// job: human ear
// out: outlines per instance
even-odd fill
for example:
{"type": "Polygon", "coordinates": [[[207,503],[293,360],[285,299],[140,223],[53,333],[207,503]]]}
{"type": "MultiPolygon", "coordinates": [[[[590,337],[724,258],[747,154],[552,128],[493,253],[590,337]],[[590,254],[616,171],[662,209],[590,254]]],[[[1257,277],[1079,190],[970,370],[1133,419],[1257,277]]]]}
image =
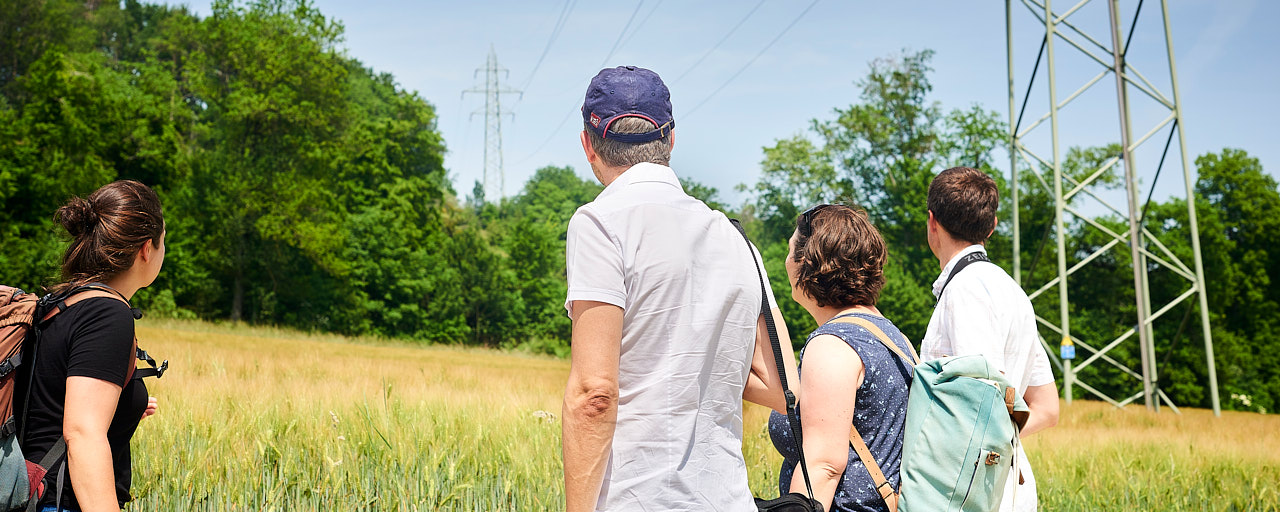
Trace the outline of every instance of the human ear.
{"type": "Polygon", "coordinates": [[[580,132],[580,141],[584,151],[584,153],[589,163],[595,163],[599,158],[595,151],[592,148],[589,137],[585,129],[580,132]]]}
{"type": "Polygon", "coordinates": [[[150,262],[154,255],[155,250],[154,239],[145,240],[138,252],[137,257],[141,262],[150,262]]]}

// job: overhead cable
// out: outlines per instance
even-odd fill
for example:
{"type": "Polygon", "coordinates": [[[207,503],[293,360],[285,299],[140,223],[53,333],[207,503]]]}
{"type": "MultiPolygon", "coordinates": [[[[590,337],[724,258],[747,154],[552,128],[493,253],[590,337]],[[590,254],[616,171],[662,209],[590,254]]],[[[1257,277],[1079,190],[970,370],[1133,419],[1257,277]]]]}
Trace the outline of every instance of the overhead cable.
{"type": "Polygon", "coordinates": [[[810,11],[820,0],[814,0],[789,24],[772,40],[754,56],[749,60],[723,84],[690,110],[687,114],[684,115],[686,119],[718,94],[722,90],[735,80],[741,74],[753,63],[776,43],[810,11]]]}
{"type": "Polygon", "coordinates": [[[641,0],[620,32],[618,37],[613,46],[599,67],[604,67],[612,57],[618,48],[619,48],[624,36],[631,26],[644,3],[644,0],[641,0]]]}
{"type": "Polygon", "coordinates": [[[703,54],[700,58],[673,81],[673,83],[678,82],[695,69],[710,55],[732,36],[765,2],[765,0],[761,0],[750,10],[714,45],[703,54]]]}
{"type": "Polygon", "coordinates": [[[577,0],[566,0],[564,5],[548,40],[541,54],[529,76],[519,89],[525,91],[533,79],[552,46],[564,28],[577,0]]]}
{"type": "Polygon", "coordinates": [[[629,44],[632,39],[636,36],[654,13],[662,4],[663,0],[658,0],[636,27],[621,45],[620,47],[624,47],[629,44]]]}

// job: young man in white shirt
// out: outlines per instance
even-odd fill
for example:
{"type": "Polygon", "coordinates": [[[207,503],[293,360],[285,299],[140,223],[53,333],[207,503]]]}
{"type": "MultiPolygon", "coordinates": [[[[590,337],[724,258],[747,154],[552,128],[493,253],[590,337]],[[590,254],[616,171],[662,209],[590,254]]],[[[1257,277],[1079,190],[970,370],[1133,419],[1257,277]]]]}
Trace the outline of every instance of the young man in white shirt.
{"type": "MultiPolygon", "coordinates": [[[[1059,412],[1056,386],[1047,355],[1040,343],[1031,302],[1019,285],[1002,269],[988,260],[984,244],[994,231],[999,200],[997,187],[991,177],[978,169],[959,167],[944,170],[930,184],[927,201],[929,211],[927,238],[932,251],[939,261],[941,273],[932,287],[938,301],[921,344],[923,360],[974,354],[984,355],[1015,385],[1030,409],[1030,416],[1020,435],[1025,437],[1056,424],[1059,412]]],[[[1037,507],[1035,479],[1020,444],[1016,455],[1020,471],[1011,471],[1000,511],[1034,511],[1037,507]]]]}
{"type": "MultiPolygon", "coordinates": [[[[628,66],[602,70],[590,83],[583,107],[584,129],[580,137],[586,158],[605,189],[590,203],[579,208],[568,224],[566,253],[568,289],[565,307],[573,320],[570,374],[562,411],[562,441],[567,511],[718,510],[755,510],[742,453],[742,398],[785,411],[780,383],[761,313],[765,293],[781,339],[789,339],[771,292],[763,292],[757,267],[759,257],[725,216],[686,194],[668,163],[674,142],[670,93],[657,74],[645,69],[628,66]]],[[[796,389],[794,358],[785,350],[789,385],[796,389]]]]}

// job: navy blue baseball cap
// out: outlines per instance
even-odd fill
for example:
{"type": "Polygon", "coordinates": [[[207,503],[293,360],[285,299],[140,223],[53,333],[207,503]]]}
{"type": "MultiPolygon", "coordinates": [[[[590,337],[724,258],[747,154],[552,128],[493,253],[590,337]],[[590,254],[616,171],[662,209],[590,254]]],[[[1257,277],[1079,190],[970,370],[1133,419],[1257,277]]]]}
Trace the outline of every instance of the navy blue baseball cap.
{"type": "Polygon", "coordinates": [[[628,143],[642,143],[659,139],[670,133],[674,126],[669,90],[654,71],[634,66],[621,66],[602,70],[591,80],[582,109],[584,123],[595,133],[603,138],[628,143]],[[655,130],[644,133],[619,133],[608,131],[611,124],[621,117],[639,117],[654,123],[655,130]]]}

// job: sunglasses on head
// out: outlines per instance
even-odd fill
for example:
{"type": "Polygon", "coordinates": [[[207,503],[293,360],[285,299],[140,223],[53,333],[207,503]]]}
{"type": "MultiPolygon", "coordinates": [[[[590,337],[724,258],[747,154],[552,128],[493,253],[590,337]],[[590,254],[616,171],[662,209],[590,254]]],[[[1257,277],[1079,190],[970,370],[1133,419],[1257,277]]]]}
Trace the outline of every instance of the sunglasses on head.
{"type": "Polygon", "coordinates": [[[800,235],[804,237],[808,237],[812,235],[812,219],[820,210],[833,205],[827,204],[819,204],[803,212],[800,217],[797,227],[797,230],[800,235]]]}

